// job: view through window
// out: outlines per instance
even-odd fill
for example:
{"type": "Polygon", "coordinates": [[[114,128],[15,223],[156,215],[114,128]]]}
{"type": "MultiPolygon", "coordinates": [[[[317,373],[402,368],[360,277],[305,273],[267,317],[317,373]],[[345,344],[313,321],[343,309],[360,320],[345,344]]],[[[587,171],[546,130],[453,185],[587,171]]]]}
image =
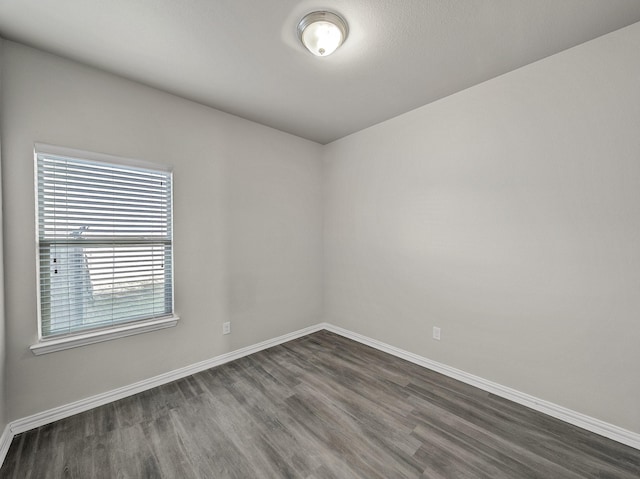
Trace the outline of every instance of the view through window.
{"type": "Polygon", "coordinates": [[[58,155],[36,151],[37,169],[39,276],[40,286],[40,332],[43,339],[120,325],[124,323],[165,317],[173,314],[172,237],[172,175],[170,171],[58,155]]]}

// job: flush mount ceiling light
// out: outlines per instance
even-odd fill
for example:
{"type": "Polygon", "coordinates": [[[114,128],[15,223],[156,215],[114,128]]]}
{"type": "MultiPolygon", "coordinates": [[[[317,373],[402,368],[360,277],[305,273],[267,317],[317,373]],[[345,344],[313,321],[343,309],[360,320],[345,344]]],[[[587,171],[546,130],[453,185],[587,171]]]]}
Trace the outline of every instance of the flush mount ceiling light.
{"type": "Polygon", "coordinates": [[[297,27],[298,35],[301,41],[308,50],[313,54],[317,56],[327,56],[334,52],[346,39],[348,32],[348,27],[346,22],[341,17],[334,13],[323,11],[316,11],[308,14],[302,18],[297,27]]]}

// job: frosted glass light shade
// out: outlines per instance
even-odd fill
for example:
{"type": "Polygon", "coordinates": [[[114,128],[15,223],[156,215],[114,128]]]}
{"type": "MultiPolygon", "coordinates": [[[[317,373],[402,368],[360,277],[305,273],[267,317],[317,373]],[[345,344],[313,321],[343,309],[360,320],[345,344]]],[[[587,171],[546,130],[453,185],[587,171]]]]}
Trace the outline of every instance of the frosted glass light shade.
{"type": "Polygon", "coordinates": [[[348,32],[348,28],[346,23],[342,18],[335,14],[330,12],[314,12],[305,16],[298,25],[298,34],[301,41],[308,50],[313,54],[317,56],[327,56],[334,52],[346,39],[348,32]]]}

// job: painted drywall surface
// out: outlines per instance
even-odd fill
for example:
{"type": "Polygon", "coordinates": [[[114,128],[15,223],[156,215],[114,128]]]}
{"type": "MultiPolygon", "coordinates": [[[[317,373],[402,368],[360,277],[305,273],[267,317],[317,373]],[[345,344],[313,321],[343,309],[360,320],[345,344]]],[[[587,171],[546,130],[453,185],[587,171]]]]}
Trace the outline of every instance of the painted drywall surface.
{"type": "Polygon", "coordinates": [[[635,24],[330,144],[324,149],[325,255],[325,315],[329,322],[636,432],[640,432],[640,377],[637,373],[640,358],[640,124],[640,24],[635,24]],[[442,328],[442,341],[431,340],[434,325],[442,328]]]}
{"type": "Polygon", "coordinates": [[[2,106],[5,227],[8,415],[9,421],[131,383],[317,323],[321,314],[321,241],[322,219],[320,146],[316,144],[12,42],[5,42],[4,99],[2,106]],[[178,327],[36,357],[27,348],[37,340],[33,151],[34,141],[174,165],[174,194],[175,306],[181,320],[178,327]],[[232,335],[222,336],[222,322],[232,321],[232,335]]]}
{"type": "MultiPolygon", "coordinates": [[[[5,370],[5,362],[6,350],[5,337],[4,292],[3,255],[2,212],[2,184],[1,180],[2,176],[1,172],[2,158],[2,125],[0,121],[0,434],[5,430],[6,423],[5,370]]],[[[0,104],[2,104],[3,97],[2,92],[3,50],[4,39],[0,38],[0,104]]]]}

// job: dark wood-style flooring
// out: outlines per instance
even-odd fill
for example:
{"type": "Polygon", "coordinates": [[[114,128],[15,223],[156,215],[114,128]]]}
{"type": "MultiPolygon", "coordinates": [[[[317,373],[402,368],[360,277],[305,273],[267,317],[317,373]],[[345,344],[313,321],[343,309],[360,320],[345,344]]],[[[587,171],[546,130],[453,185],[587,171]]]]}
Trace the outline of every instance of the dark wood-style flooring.
{"type": "Polygon", "coordinates": [[[0,473],[0,478],[368,478],[555,478],[640,478],[640,452],[334,334],[322,331],[25,433],[15,437],[0,473]]]}

